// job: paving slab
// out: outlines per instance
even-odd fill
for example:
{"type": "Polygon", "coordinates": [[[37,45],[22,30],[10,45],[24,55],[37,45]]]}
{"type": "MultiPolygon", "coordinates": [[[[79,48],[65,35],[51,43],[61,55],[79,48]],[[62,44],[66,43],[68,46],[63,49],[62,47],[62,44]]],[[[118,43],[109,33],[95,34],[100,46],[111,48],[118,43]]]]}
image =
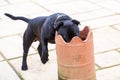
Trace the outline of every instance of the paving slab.
{"type": "Polygon", "coordinates": [[[92,10],[99,9],[100,7],[87,1],[79,0],[78,1],[74,1],[70,2],[72,1],[66,3],[60,4],[55,4],[50,6],[50,5],[43,6],[46,8],[54,12],[63,12],[67,14],[72,14],[84,12],[92,10]],[[74,6],[73,7],[73,5],[74,5],[74,6]],[[89,7],[88,8],[88,6],[89,6],[89,7]]]}
{"type": "Polygon", "coordinates": [[[120,49],[117,50],[120,51],[120,49]]]}
{"type": "Polygon", "coordinates": [[[117,12],[115,13],[120,13],[120,7],[119,9],[120,5],[120,2],[119,2],[115,0],[107,0],[100,2],[97,4],[103,7],[111,10],[112,11],[117,12]],[[111,7],[111,5],[112,5],[112,6],[111,7]]]}
{"type": "Polygon", "coordinates": [[[95,65],[95,68],[96,70],[100,68],[99,67],[95,65]]]}
{"type": "Polygon", "coordinates": [[[49,60],[46,64],[42,64],[40,60],[39,55],[37,54],[30,56],[29,55],[27,62],[28,60],[28,70],[26,71],[22,71],[21,68],[21,63],[22,59],[21,58],[13,60],[10,61],[10,62],[15,68],[24,80],[58,80],[57,77],[58,77],[57,72],[57,63],[56,59],[57,61],[56,56],[56,51],[54,50],[55,51],[50,51],[49,54],[49,60]]]}
{"type": "Polygon", "coordinates": [[[8,4],[17,4],[30,2],[32,0],[6,0],[10,3],[8,4]]]}
{"type": "Polygon", "coordinates": [[[4,0],[0,0],[0,6],[8,5],[6,4],[8,3],[4,0]]]}
{"type": "MultiPolygon", "coordinates": [[[[0,41],[0,46],[1,44],[0,49],[1,51],[4,56],[8,59],[18,57],[23,55],[23,46],[21,45],[23,45],[22,41],[23,41],[21,37],[17,35],[13,36],[12,36],[1,38],[0,41]]],[[[37,52],[32,48],[31,47],[29,53],[32,53],[30,54],[37,52]]]]}
{"type": "Polygon", "coordinates": [[[4,61],[5,62],[0,62],[0,80],[21,80],[11,67],[10,67],[8,63],[4,61]]]}
{"type": "Polygon", "coordinates": [[[88,1],[96,3],[102,2],[102,0],[88,0],[88,1]]]}
{"type": "Polygon", "coordinates": [[[11,35],[16,34],[24,33],[25,29],[27,28],[27,24],[25,22],[19,21],[14,21],[8,18],[9,19],[3,20],[1,20],[0,23],[0,37],[11,35]],[[6,25],[6,23],[7,23],[7,24],[6,25]],[[19,24],[19,25],[18,26],[18,24],[19,24]]]}
{"type": "Polygon", "coordinates": [[[120,53],[116,51],[108,51],[110,52],[106,52],[99,54],[95,55],[95,63],[101,67],[101,68],[108,67],[115,65],[116,65],[120,64],[120,53]]]}
{"type": "Polygon", "coordinates": [[[50,12],[45,12],[43,13],[36,13],[29,15],[32,19],[33,18],[41,16],[48,16],[54,13],[50,12]]]}
{"type": "Polygon", "coordinates": [[[72,15],[71,16],[76,19],[80,21],[83,21],[96,19],[108,16],[113,15],[116,13],[109,10],[101,8],[96,10],[95,10],[83,13],[72,15]]]}
{"type": "Polygon", "coordinates": [[[52,5],[64,3],[71,2],[74,0],[45,0],[47,1],[39,0],[31,0],[33,1],[40,5],[45,6],[46,5],[50,5],[51,6],[52,5]]]}
{"type": "Polygon", "coordinates": [[[112,50],[120,47],[119,43],[120,45],[120,37],[117,36],[120,36],[120,32],[110,27],[103,27],[95,30],[93,30],[94,38],[94,45],[95,53],[97,53],[107,51],[112,49],[112,50]]]}
{"type": "Polygon", "coordinates": [[[120,24],[116,24],[118,25],[114,25],[111,27],[115,28],[115,29],[120,31],[120,24]]]}
{"type": "Polygon", "coordinates": [[[2,56],[0,54],[0,61],[4,60],[2,56]]]}
{"type": "Polygon", "coordinates": [[[92,19],[94,20],[83,21],[80,23],[84,26],[86,26],[87,25],[91,27],[92,29],[97,28],[108,26],[118,24],[120,23],[120,15],[113,15],[111,16],[107,16],[102,18],[92,19]]]}
{"type": "Polygon", "coordinates": [[[8,12],[15,15],[22,15],[20,16],[24,15],[28,15],[36,13],[46,12],[46,10],[45,10],[38,5],[34,4],[36,3],[28,2],[30,3],[24,3],[11,5],[3,6],[5,7],[0,7],[1,12],[2,14],[6,12],[8,12]]]}
{"type": "Polygon", "coordinates": [[[120,66],[116,66],[114,67],[109,68],[101,70],[100,70],[96,72],[97,76],[97,80],[120,80],[120,66]]]}

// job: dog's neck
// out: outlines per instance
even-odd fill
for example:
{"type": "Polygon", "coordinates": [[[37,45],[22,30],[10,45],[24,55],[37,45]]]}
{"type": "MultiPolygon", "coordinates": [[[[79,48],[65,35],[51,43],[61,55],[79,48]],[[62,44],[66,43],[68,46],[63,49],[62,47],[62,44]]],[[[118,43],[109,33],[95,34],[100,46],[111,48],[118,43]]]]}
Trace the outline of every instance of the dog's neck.
{"type": "Polygon", "coordinates": [[[59,18],[64,17],[62,16],[67,16],[63,14],[57,14],[57,17],[54,22],[54,28],[55,26],[55,25],[59,18]]]}

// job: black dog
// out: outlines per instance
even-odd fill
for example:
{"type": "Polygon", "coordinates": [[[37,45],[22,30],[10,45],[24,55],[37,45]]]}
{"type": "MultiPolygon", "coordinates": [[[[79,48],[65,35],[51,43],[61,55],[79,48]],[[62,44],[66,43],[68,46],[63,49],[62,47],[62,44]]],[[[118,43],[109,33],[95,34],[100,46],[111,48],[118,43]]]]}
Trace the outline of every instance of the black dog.
{"type": "Polygon", "coordinates": [[[45,64],[48,60],[48,47],[47,49],[48,42],[53,43],[55,43],[55,32],[57,31],[63,38],[66,42],[70,42],[71,39],[75,36],[80,36],[79,27],[78,29],[79,21],[75,20],[73,20],[68,16],[66,14],[60,13],[56,13],[52,15],[48,16],[39,17],[32,19],[30,19],[23,17],[18,16],[16,17],[10,14],[6,13],[4,14],[14,20],[22,20],[28,23],[28,26],[24,34],[23,39],[23,51],[24,49],[23,57],[22,66],[22,70],[26,70],[28,69],[27,64],[27,56],[29,48],[31,45],[33,41],[39,40],[40,43],[37,49],[38,49],[39,54],[41,58],[42,63],[45,64]]]}

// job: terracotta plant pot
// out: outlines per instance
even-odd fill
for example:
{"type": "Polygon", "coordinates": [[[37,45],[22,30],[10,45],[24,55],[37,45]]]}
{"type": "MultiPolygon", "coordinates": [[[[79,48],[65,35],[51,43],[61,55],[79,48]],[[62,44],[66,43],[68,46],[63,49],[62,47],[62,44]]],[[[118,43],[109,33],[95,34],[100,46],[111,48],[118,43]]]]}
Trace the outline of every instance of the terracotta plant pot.
{"type": "Polygon", "coordinates": [[[85,30],[80,31],[80,36],[81,34],[80,38],[75,36],[70,42],[71,43],[66,43],[61,36],[56,33],[55,42],[56,40],[56,51],[57,55],[58,69],[58,76],[59,80],[96,80],[96,76],[94,64],[94,52],[93,39],[93,35],[91,29],[87,26],[83,29],[85,30]]]}

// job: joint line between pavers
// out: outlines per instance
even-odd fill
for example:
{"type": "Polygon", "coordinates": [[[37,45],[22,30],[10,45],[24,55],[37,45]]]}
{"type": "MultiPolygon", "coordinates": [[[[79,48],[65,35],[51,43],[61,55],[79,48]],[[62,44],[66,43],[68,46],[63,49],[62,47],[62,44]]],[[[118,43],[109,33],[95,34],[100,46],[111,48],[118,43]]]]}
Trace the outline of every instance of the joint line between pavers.
{"type": "Polygon", "coordinates": [[[118,12],[111,10],[113,9],[110,9],[98,4],[99,3],[88,1],[89,2],[98,6],[104,9],[106,9],[113,12],[117,13],[118,12]]]}
{"type": "Polygon", "coordinates": [[[99,19],[100,19],[111,16],[115,16],[117,14],[113,14],[109,15],[103,16],[98,17],[85,20],[80,20],[83,22],[92,20],[99,19]]]}
{"type": "Polygon", "coordinates": [[[96,67],[97,65],[98,69],[95,70],[101,69],[101,68],[96,62],[95,64],[96,67]]]}
{"type": "Polygon", "coordinates": [[[10,0],[5,0],[8,4],[12,4],[8,1],[10,0]]]}
{"type": "MultiPolygon", "coordinates": [[[[120,31],[120,30],[114,27],[114,25],[118,25],[116,24],[112,25],[111,24],[111,28],[112,28],[117,31],[120,31]]],[[[119,22],[118,24],[120,24],[119,22]]]]}
{"type": "Polygon", "coordinates": [[[18,36],[16,35],[21,36],[19,35],[20,33],[16,34],[14,34],[2,36],[0,38],[3,38],[13,36],[18,36]]]}
{"type": "Polygon", "coordinates": [[[120,50],[116,49],[117,52],[120,53],[120,50]]]}
{"type": "Polygon", "coordinates": [[[6,61],[10,67],[11,67],[21,80],[23,80],[22,76],[19,74],[9,61],[2,53],[0,50],[0,52],[1,56],[5,59],[3,60],[6,61]]]}
{"type": "Polygon", "coordinates": [[[102,67],[104,68],[96,69],[98,70],[96,71],[101,70],[114,67],[119,66],[120,66],[120,64],[114,64],[116,65],[112,65],[107,67],[102,67]]]}
{"type": "Polygon", "coordinates": [[[34,3],[47,11],[49,12],[52,11],[48,9],[41,5],[36,2],[32,1],[34,3]]]}
{"type": "Polygon", "coordinates": [[[120,49],[120,48],[113,48],[115,49],[110,49],[110,50],[99,52],[94,54],[96,55],[108,52],[112,51],[116,51],[116,50],[120,49]]]}

